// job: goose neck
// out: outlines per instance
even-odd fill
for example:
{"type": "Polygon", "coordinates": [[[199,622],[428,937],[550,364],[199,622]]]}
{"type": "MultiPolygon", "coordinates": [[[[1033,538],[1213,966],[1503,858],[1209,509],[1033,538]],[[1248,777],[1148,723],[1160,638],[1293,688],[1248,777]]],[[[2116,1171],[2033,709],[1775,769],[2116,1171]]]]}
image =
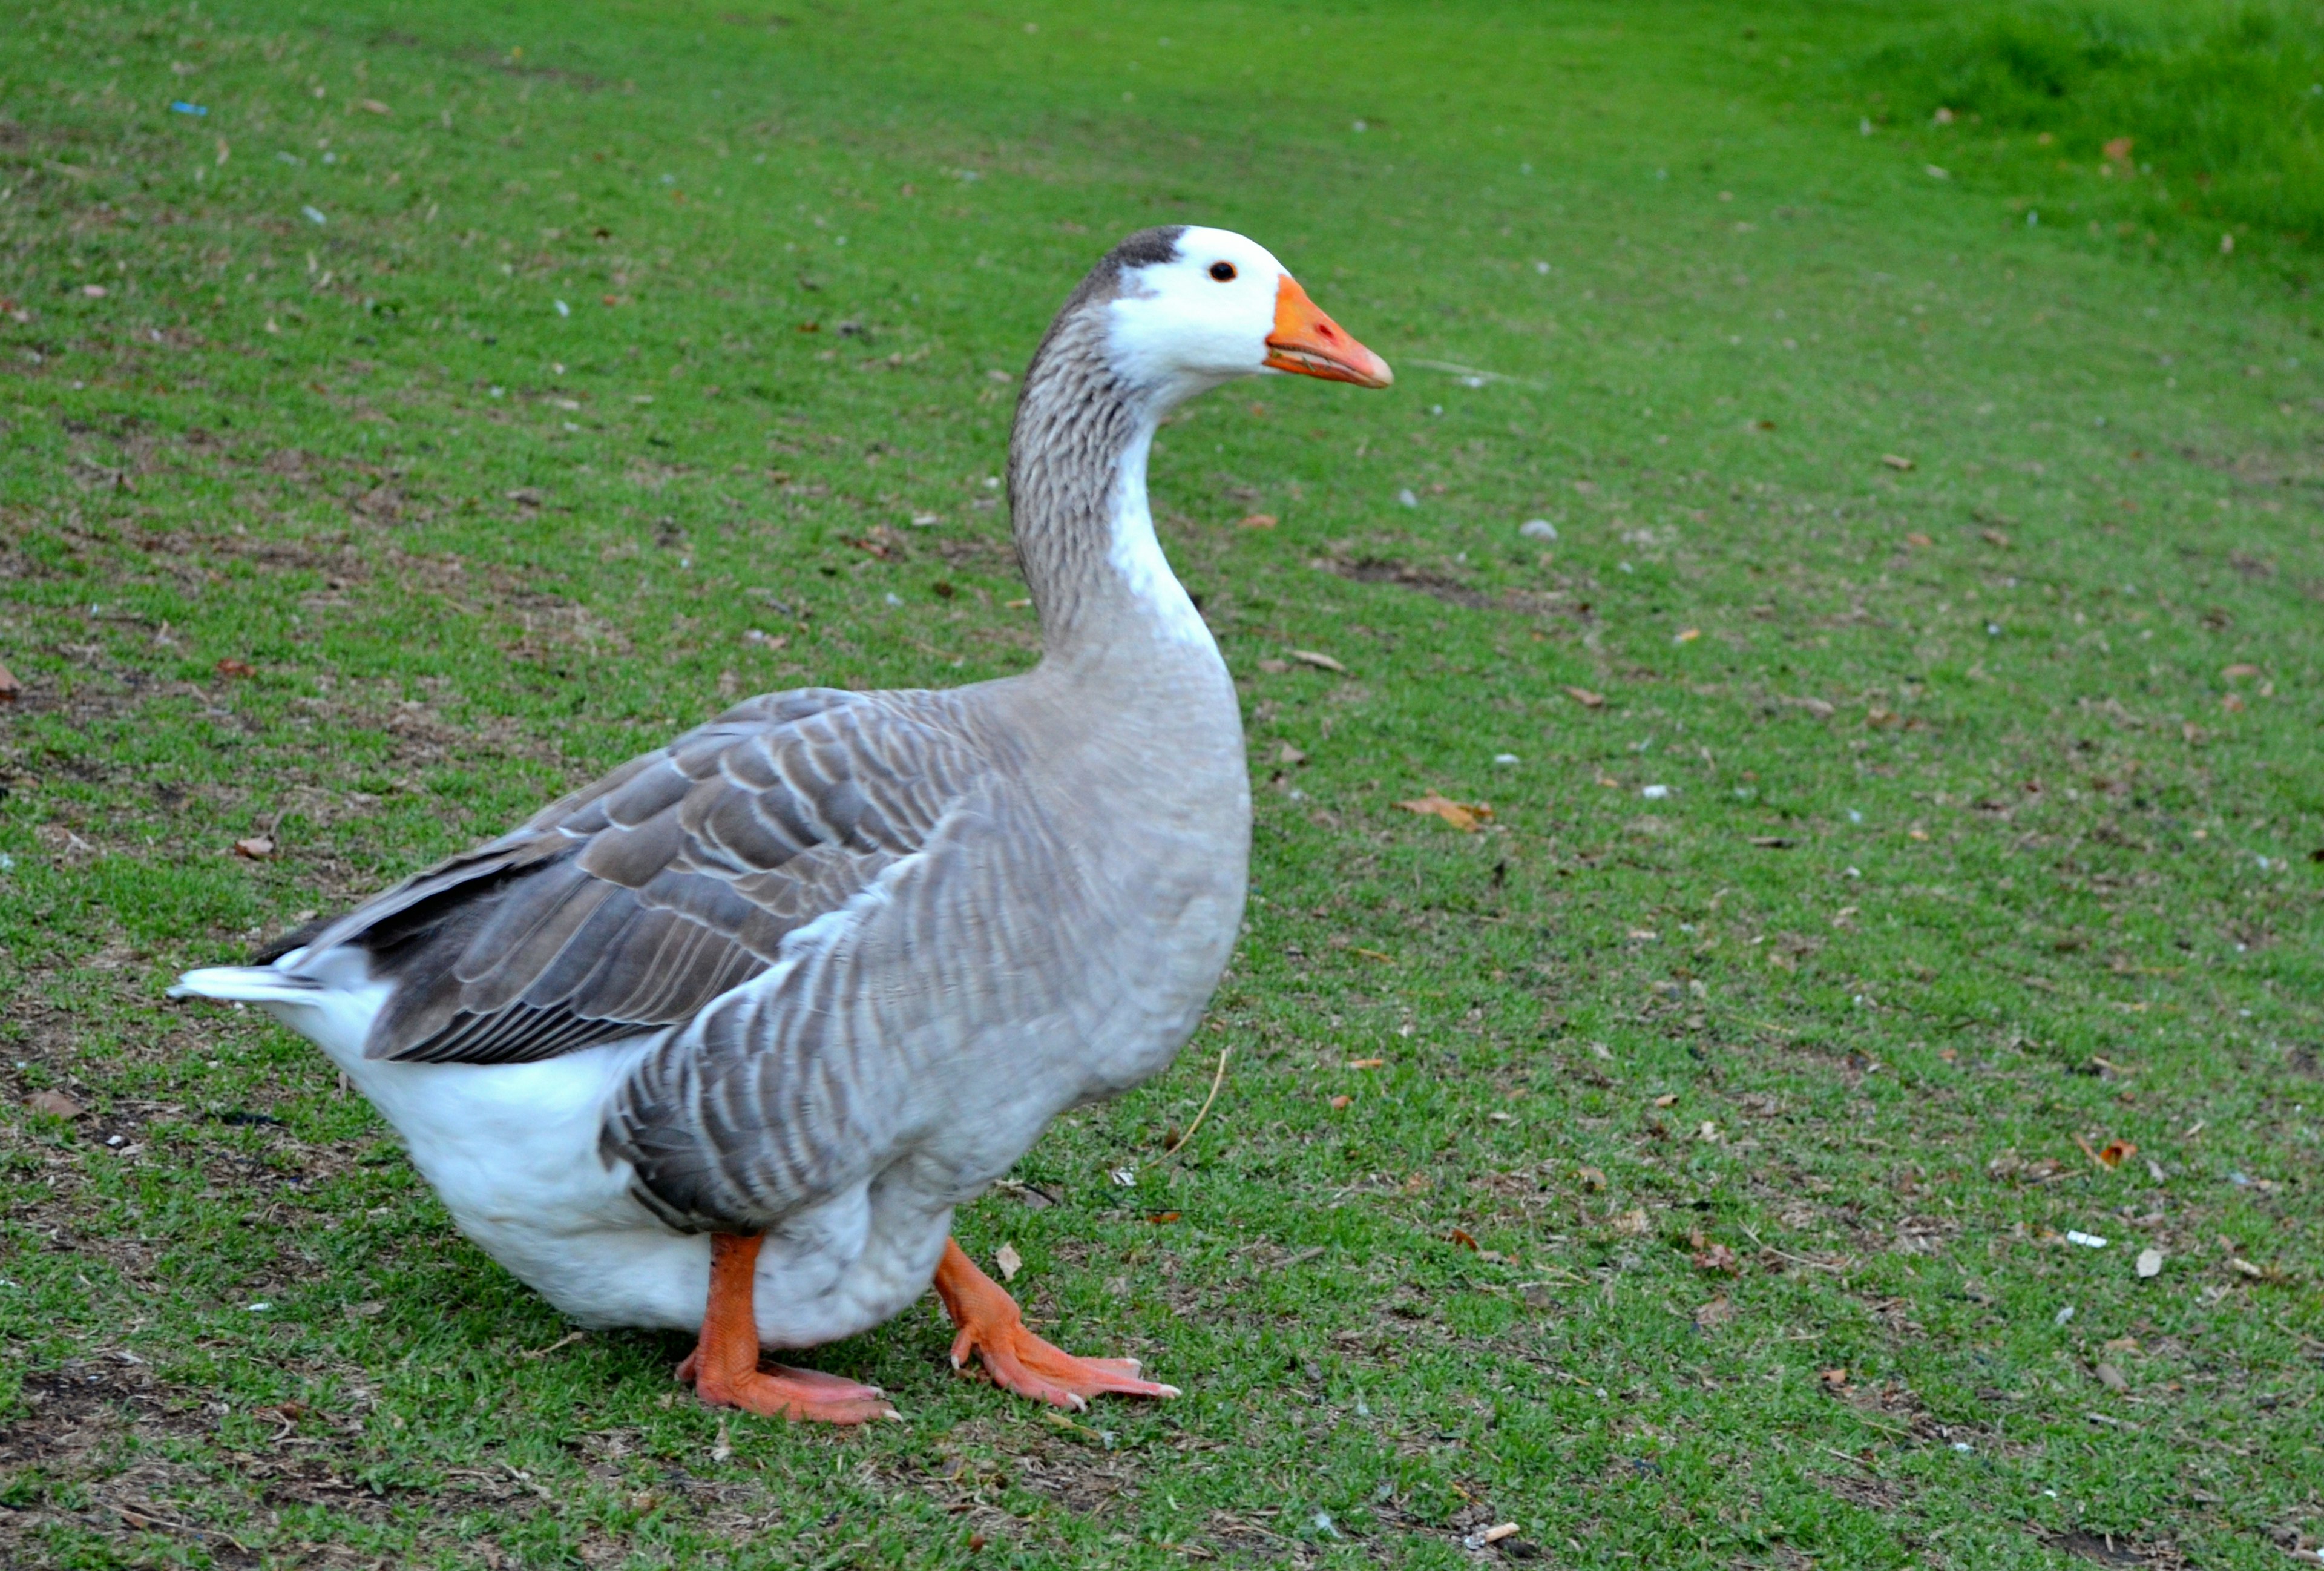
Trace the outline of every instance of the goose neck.
{"type": "Polygon", "coordinates": [[[1040,621],[1047,664],[1070,666],[1186,655],[1207,666],[1220,662],[1215,642],[1160,549],[1148,501],[1146,471],[1163,408],[1124,384],[1099,356],[1045,355],[1028,377],[1011,443],[1010,500],[1016,544],[1040,621]]]}

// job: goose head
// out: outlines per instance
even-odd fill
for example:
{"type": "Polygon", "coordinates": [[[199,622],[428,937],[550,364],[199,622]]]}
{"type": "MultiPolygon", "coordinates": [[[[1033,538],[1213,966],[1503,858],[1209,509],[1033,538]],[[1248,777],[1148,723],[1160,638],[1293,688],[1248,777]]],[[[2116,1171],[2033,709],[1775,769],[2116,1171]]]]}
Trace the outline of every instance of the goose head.
{"type": "Polygon", "coordinates": [[[1262,245],[1234,232],[1198,226],[1142,231],[1115,248],[1092,282],[1111,271],[1102,339],[1116,375],[1160,411],[1238,377],[1269,373],[1301,374],[1378,389],[1394,380],[1389,366],[1318,308],[1287,270],[1262,245]]]}

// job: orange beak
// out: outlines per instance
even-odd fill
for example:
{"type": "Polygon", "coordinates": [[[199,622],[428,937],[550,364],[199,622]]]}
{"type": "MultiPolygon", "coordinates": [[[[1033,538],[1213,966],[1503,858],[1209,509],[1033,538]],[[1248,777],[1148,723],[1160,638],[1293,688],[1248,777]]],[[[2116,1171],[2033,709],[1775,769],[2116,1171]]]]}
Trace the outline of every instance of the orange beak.
{"type": "Polygon", "coordinates": [[[1271,352],[1263,364],[1275,369],[1372,388],[1387,388],[1393,381],[1393,372],[1384,360],[1357,341],[1313,302],[1299,284],[1286,273],[1279,281],[1274,326],[1267,343],[1271,352]]]}

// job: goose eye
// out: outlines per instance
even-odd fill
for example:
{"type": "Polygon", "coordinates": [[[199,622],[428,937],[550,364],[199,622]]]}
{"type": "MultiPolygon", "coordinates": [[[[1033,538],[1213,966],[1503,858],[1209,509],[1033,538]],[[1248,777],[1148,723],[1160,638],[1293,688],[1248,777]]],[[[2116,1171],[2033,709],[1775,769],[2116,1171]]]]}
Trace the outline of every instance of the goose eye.
{"type": "Polygon", "coordinates": [[[1232,263],[1223,261],[1213,263],[1208,271],[1211,278],[1222,282],[1231,281],[1237,277],[1237,271],[1232,263]]]}

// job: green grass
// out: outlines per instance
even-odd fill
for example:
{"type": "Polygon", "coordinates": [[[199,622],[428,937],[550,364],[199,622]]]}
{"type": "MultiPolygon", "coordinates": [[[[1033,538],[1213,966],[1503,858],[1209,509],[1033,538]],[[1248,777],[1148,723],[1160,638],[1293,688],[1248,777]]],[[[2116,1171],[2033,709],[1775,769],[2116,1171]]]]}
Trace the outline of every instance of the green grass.
{"type": "Polygon", "coordinates": [[[2011,166],[1930,177],[1946,128],[1858,132],[1886,49],[1957,26],[1952,9],[1234,4],[711,6],[62,3],[20,7],[1,36],[0,650],[25,689],[0,718],[0,1560],[14,1566],[2276,1566],[2323,1539],[2319,881],[2324,874],[2317,315],[2289,265],[2190,228],[2126,245],[2089,170],[2028,196],[2011,166]],[[678,1339],[567,1328],[456,1235],[380,1123],[303,1041],[240,1013],[165,1003],[168,979],[469,843],[744,692],[800,683],[951,684],[1021,670],[1035,653],[994,495],[1016,372],[1071,282],[1120,232],[1179,218],[1250,231],[1402,374],[1388,395],[1270,380],[1200,403],[1157,445],[1157,515],[1245,691],[1259,808],[1250,931],[1198,1040],[1161,1082],[1061,1123],[959,1228],[980,1259],[1014,1244],[1028,1314],[1074,1350],[1139,1353],[1187,1396],[1065,1424],[949,1371],[934,1301],[816,1361],[888,1387],[912,1421],[853,1434],[719,1419],[672,1386],[678,1339]],[[1473,835],[1397,806],[1429,790],[1494,809],[1473,835]],[[1165,1158],[1227,1049],[1225,1088],[1187,1152],[1165,1158]]]}
{"type": "Polygon", "coordinates": [[[2129,231],[2200,232],[2216,245],[2222,233],[2290,246],[2305,270],[2324,236],[2324,13],[2296,4],[2113,0],[2102,5],[1961,8],[1940,23],[1886,42],[1857,63],[1868,84],[1865,126],[1928,127],[1932,154],[2024,182],[2079,187],[2129,231]]]}

